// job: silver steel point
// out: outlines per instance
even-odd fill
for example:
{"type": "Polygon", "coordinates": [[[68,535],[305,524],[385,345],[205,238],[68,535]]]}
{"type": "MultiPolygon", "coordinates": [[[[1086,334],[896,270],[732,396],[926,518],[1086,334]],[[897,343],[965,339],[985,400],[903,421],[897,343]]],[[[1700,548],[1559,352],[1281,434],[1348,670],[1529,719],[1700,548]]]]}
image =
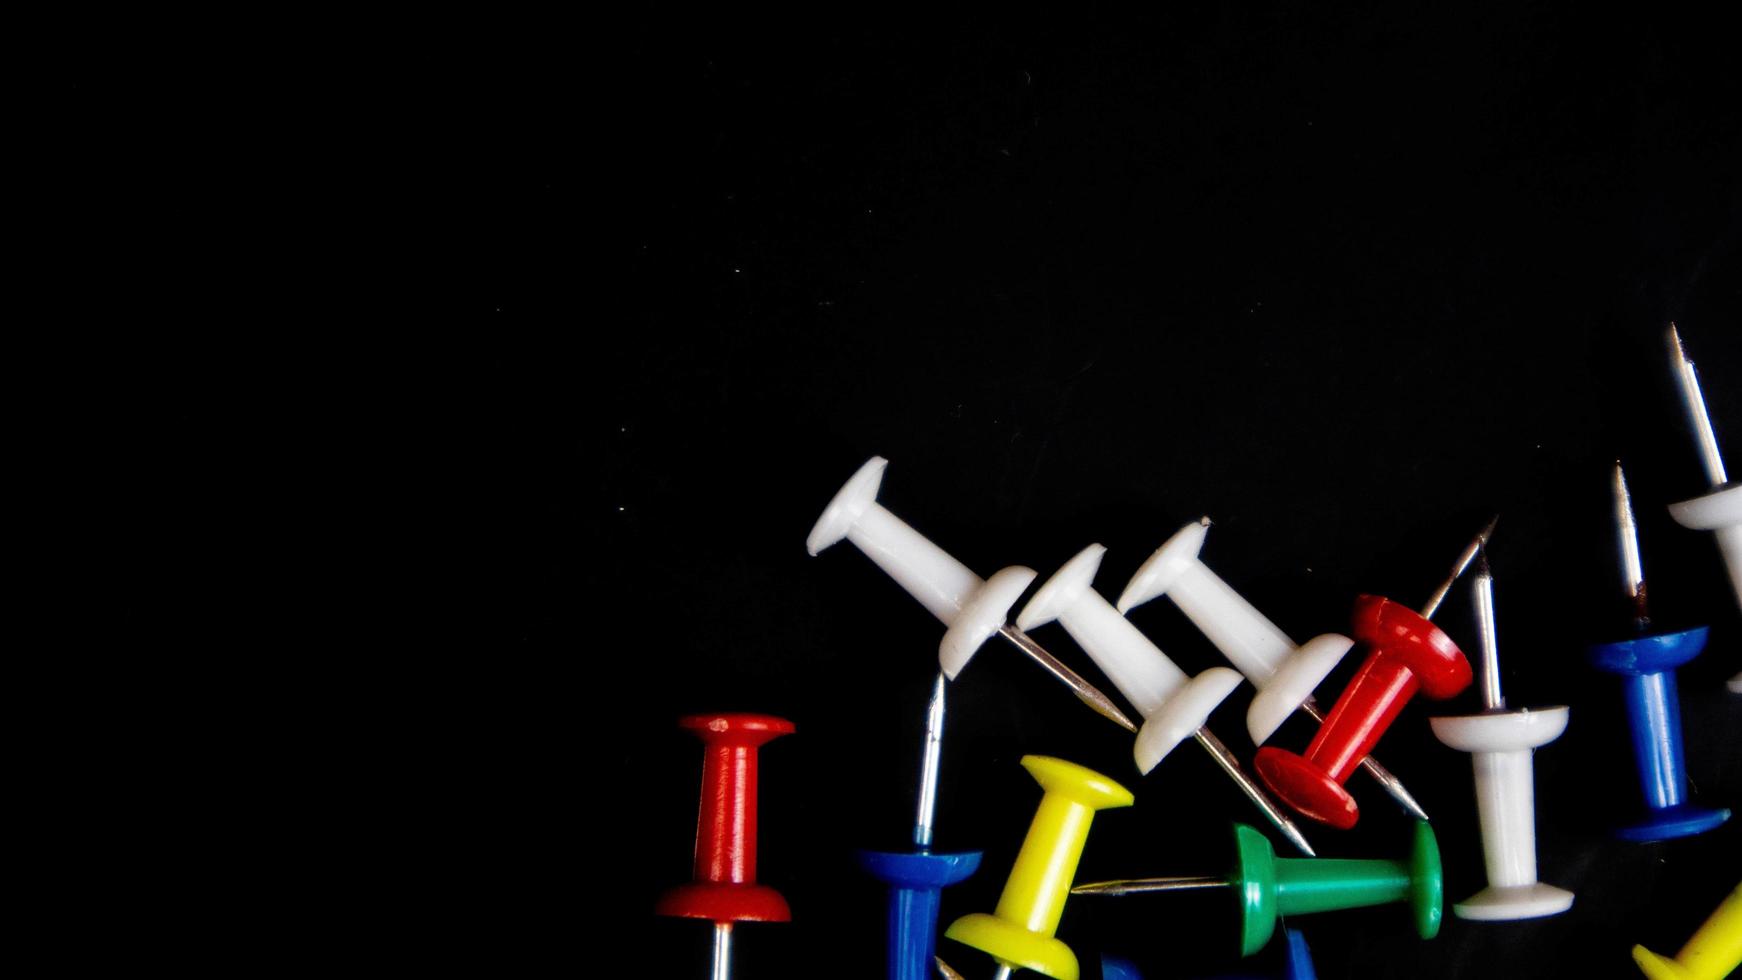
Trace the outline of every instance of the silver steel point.
{"type": "Polygon", "coordinates": [[[1228,879],[1215,876],[1188,876],[1184,877],[1171,877],[1115,880],[1082,884],[1072,888],[1072,894],[1118,896],[1186,890],[1195,890],[1230,887],[1231,883],[1228,879]]]}
{"type": "Polygon", "coordinates": [[[1421,609],[1420,613],[1425,619],[1430,619],[1442,603],[1449,590],[1466,569],[1474,558],[1478,549],[1491,537],[1499,519],[1496,514],[1459,555],[1446,579],[1435,591],[1421,609]]]}
{"type": "Polygon", "coordinates": [[[1700,387],[1694,363],[1689,360],[1674,323],[1669,324],[1668,336],[1676,379],[1697,441],[1703,467],[1712,486],[1719,486],[1727,483],[1727,476],[1717,441],[1700,387]]]}
{"type": "Polygon", "coordinates": [[[1646,584],[1643,575],[1637,532],[1637,525],[1622,465],[1618,459],[1614,468],[1612,486],[1625,592],[1633,604],[1636,624],[1642,629],[1649,625],[1646,584]]]}
{"type": "Polygon", "coordinates": [[[947,678],[941,671],[936,678],[928,706],[916,821],[913,833],[913,844],[922,849],[929,848],[932,843],[940,765],[941,746],[945,716],[945,693],[947,678]]]}
{"type": "Polygon", "coordinates": [[[732,923],[714,923],[714,943],[711,973],[711,980],[729,980],[730,972],[730,948],[732,923]]]}
{"type": "Polygon", "coordinates": [[[1194,734],[1195,739],[1228,774],[1274,826],[1300,851],[1309,856],[1316,857],[1316,853],[1296,825],[1263,791],[1242,768],[1237,758],[1206,726],[1198,729],[1194,734]]]}
{"type": "Polygon", "coordinates": [[[1493,600],[1493,579],[1484,548],[1478,548],[1478,566],[1474,583],[1475,601],[1481,649],[1481,662],[1482,696],[1485,710],[1498,711],[1506,706],[1501,690],[1493,600]]]}
{"type": "Polygon", "coordinates": [[[1001,963],[993,976],[993,980],[1009,980],[1013,971],[1013,967],[1001,963]]]}
{"type": "Polygon", "coordinates": [[[1023,631],[1011,624],[1006,624],[998,630],[1002,636],[1072,690],[1078,698],[1099,714],[1135,734],[1139,729],[1107,696],[1048,652],[1023,631]]]}
{"type": "Polygon", "coordinates": [[[950,966],[938,956],[934,955],[934,963],[940,975],[947,980],[966,980],[961,974],[950,966]]]}
{"type": "MultiPolygon", "coordinates": [[[[1370,755],[1364,757],[1360,765],[1390,796],[1412,816],[1423,821],[1431,820],[1419,803],[1402,783],[1400,779],[1370,755]]],[[[1314,698],[1309,697],[1300,708],[1316,721],[1323,722],[1325,714],[1314,698]]]]}

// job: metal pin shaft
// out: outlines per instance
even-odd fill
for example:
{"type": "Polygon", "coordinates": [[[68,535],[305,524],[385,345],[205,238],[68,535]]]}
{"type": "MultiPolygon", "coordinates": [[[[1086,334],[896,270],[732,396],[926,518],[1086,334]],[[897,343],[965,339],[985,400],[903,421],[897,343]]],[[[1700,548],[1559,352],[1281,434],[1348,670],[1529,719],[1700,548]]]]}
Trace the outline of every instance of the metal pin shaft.
{"type": "MultiPolygon", "coordinates": [[[[1364,757],[1360,765],[1390,796],[1415,818],[1424,821],[1431,819],[1419,803],[1395,775],[1370,755],[1364,757]]],[[[1313,697],[1309,696],[1300,708],[1316,721],[1322,723],[1326,714],[1313,697]]]]}
{"type": "Polygon", "coordinates": [[[1069,687],[1082,701],[1099,714],[1133,733],[1138,731],[1137,726],[1121,712],[1111,699],[1065,665],[1014,625],[1007,624],[999,629],[999,634],[1069,687]]]}
{"type": "Polygon", "coordinates": [[[1685,350],[1673,321],[1669,326],[1668,337],[1672,358],[1672,364],[1685,406],[1696,437],[1703,467],[1711,484],[1717,486],[1727,483],[1725,468],[1699,383],[1694,363],[1687,358],[1685,350]]]}
{"type": "Polygon", "coordinates": [[[1496,514],[1459,555],[1446,579],[1435,591],[1421,608],[1422,617],[1430,620],[1441,604],[1452,586],[1467,568],[1479,549],[1490,539],[1500,517],[1496,514]]]}
{"type": "Polygon", "coordinates": [[[1612,486],[1622,568],[1624,590],[1633,604],[1636,625],[1642,630],[1649,626],[1647,595],[1637,535],[1637,526],[1623,469],[1618,459],[1615,464],[1612,486]]]}
{"type": "Polygon", "coordinates": [[[993,976],[993,980],[1009,980],[1014,968],[1006,964],[1001,964],[993,976]]]}
{"type": "Polygon", "coordinates": [[[1279,831],[1302,853],[1316,857],[1316,853],[1293,821],[1272,801],[1242,768],[1236,756],[1206,727],[1201,727],[1193,734],[1196,740],[1227,773],[1279,831]]]}
{"type": "MultiPolygon", "coordinates": [[[[1298,827],[1275,805],[1240,767],[1238,760],[1224,744],[1206,729],[1200,728],[1195,734],[1198,741],[1222,767],[1286,838],[1305,854],[1316,855],[1298,827]]],[[[1006,624],[999,633],[1072,688],[1084,702],[1101,714],[1134,734],[1138,729],[1104,695],[1060,662],[1020,629],[1006,624]]]]}
{"type": "Polygon", "coordinates": [[[731,941],[732,923],[714,923],[714,942],[711,975],[711,980],[729,980],[730,971],[731,941]]]}
{"type": "Polygon", "coordinates": [[[947,678],[941,671],[936,678],[928,705],[925,740],[922,752],[922,763],[916,821],[913,833],[913,844],[922,849],[929,848],[932,843],[940,765],[941,746],[945,716],[945,693],[947,678]]]}
{"type": "Polygon", "coordinates": [[[966,980],[959,972],[955,970],[939,957],[934,955],[934,963],[939,973],[947,980],[966,980]]]}
{"type": "Polygon", "coordinates": [[[1117,896],[1187,890],[1195,890],[1230,887],[1232,883],[1226,878],[1214,876],[1189,876],[1185,877],[1170,877],[1114,880],[1082,884],[1072,888],[1072,894],[1085,894],[1117,896]]]}
{"type": "Polygon", "coordinates": [[[1493,599],[1493,579],[1484,548],[1478,548],[1478,567],[1474,581],[1475,600],[1481,648],[1482,697],[1485,709],[1491,711],[1501,710],[1506,706],[1501,689],[1493,599]]]}

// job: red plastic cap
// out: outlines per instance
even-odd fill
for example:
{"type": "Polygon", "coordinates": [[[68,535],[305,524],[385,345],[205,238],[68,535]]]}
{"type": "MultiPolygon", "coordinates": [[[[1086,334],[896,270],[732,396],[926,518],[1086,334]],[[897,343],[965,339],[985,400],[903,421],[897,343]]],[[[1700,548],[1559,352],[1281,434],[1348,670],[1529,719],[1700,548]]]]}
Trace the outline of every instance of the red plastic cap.
{"type": "Polygon", "coordinates": [[[661,915],[706,919],[716,922],[754,921],[777,922],[790,922],[791,914],[787,901],[773,888],[757,884],[727,884],[707,882],[693,882],[674,887],[662,895],[655,906],[655,913],[661,915]]]}
{"type": "Polygon", "coordinates": [[[792,722],[776,716],[752,713],[722,713],[686,716],[679,720],[679,726],[695,732],[705,743],[712,744],[757,747],[779,736],[794,733],[796,728],[792,722]]]}
{"type": "Polygon", "coordinates": [[[1358,821],[1359,811],[1357,803],[1345,787],[1319,766],[1292,752],[1267,746],[1259,749],[1254,760],[1254,765],[1261,779],[1274,794],[1292,808],[1311,819],[1338,829],[1352,829],[1358,821]]]}
{"type": "Polygon", "coordinates": [[[1353,616],[1353,631],[1356,639],[1398,660],[1414,674],[1424,695],[1437,700],[1453,697],[1469,686],[1473,677],[1469,661],[1453,641],[1442,630],[1410,608],[1382,596],[1362,595],[1357,598],[1353,616]]]}

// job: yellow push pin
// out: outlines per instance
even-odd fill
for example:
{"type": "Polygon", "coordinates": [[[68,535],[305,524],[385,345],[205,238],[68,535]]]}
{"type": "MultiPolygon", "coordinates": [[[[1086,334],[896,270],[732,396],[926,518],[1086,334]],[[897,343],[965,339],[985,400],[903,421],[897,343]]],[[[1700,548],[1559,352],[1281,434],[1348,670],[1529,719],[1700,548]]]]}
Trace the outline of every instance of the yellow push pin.
{"type": "Polygon", "coordinates": [[[994,980],[1007,980],[1013,969],[1026,968],[1059,980],[1079,980],[1077,956],[1055,935],[1096,810],[1133,805],[1132,792],[1105,776],[1081,766],[1052,757],[1029,755],[1020,760],[1045,792],[993,914],[974,913],[955,920],[944,936],[992,955],[1000,964],[994,980]]]}
{"type": "Polygon", "coordinates": [[[1742,884],[1739,884],[1671,961],[1636,944],[1632,949],[1633,958],[1644,973],[1653,980],[1723,980],[1742,963],[1742,884]]]}

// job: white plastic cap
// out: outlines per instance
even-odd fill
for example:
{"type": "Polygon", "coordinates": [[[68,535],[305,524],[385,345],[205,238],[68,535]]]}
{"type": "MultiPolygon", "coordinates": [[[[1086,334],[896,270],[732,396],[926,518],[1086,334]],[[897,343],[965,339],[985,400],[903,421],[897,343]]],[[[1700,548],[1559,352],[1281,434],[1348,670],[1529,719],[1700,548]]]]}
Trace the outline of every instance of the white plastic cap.
{"type": "Polygon", "coordinates": [[[1529,709],[1461,716],[1436,717],[1429,719],[1433,732],[1442,743],[1456,750],[1472,753],[1502,752],[1534,749],[1550,743],[1562,735],[1569,721],[1569,709],[1562,706],[1540,709],[1529,709]]]}
{"type": "Polygon", "coordinates": [[[1228,659],[1257,688],[1264,689],[1294,651],[1296,643],[1197,558],[1210,525],[1207,518],[1184,526],[1141,566],[1119,599],[1118,608],[1122,613],[1164,593],[1228,659]]]}
{"type": "Polygon", "coordinates": [[[1534,710],[1519,710],[1430,719],[1434,734],[1447,746],[1472,753],[1475,785],[1489,887],[1453,907],[1460,918],[1485,921],[1532,918],[1563,912],[1573,904],[1573,893],[1537,882],[1534,799],[1533,750],[1558,738],[1566,729],[1569,713],[1565,706],[1534,710]]]}
{"type": "Polygon", "coordinates": [[[988,583],[877,502],[876,498],[888,460],[873,456],[852,476],[830,502],[807,538],[807,550],[814,555],[843,539],[849,540],[948,627],[939,647],[940,668],[953,680],[984,642],[1006,623],[1009,610],[1036,576],[1032,569],[1013,567],[1002,570],[988,583]]]}
{"type": "Polygon", "coordinates": [[[1668,511],[1677,522],[1690,529],[1714,531],[1738,604],[1742,606],[1742,483],[1738,483],[1695,499],[1671,505],[1668,511]]]}
{"type": "Polygon", "coordinates": [[[1295,651],[1259,690],[1249,706],[1247,717],[1248,730],[1254,745],[1263,745],[1290,715],[1301,706],[1330,672],[1336,667],[1355,643],[1351,638],[1338,634],[1323,634],[1308,641],[1295,651]]]}
{"type": "Polygon", "coordinates": [[[1694,499],[1670,505],[1669,512],[1674,519],[1685,527],[1698,530],[1714,530],[1719,528],[1742,524],[1742,481],[1694,499]]]}
{"type": "Polygon", "coordinates": [[[1007,623],[1010,609],[1037,576],[1033,569],[1019,566],[1011,566],[1000,570],[969,598],[949,626],[940,644],[939,657],[940,669],[952,681],[985,642],[1007,623]]]}
{"type": "Polygon", "coordinates": [[[1019,627],[1028,630],[1057,619],[1144,717],[1133,752],[1140,770],[1147,773],[1179,744],[1205,724],[1210,713],[1242,682],[1239,674],[1226,668],[1213,668],[1192,679],[1091,586],[1106,550],[1094,543],[1075,555],[1038,590],[1016,619],[1019,627]]]}
{"type": "Polygon", "coordinates": [[[1192,678],[1159,709],[1148,714],[1139,731],[1134,747],[1134,759],[1140,771],[1147,774],[1181,742],[1206,724],[1209,716],[1242,682],[1242,677],[1231,668],[1213,667],[1192,678]]]}
{"type": "Polygon", "coordinates": [[[806,544],[808,552],[812,557],[844,538],[866,509],[875,504],[884,471],[889,461],[875,455],[867,461],[843,486],[829,503],[809,534],[806,544]]]}
{"type": "Polygon", "coordinates": [[[1132,609],[1166,593],[1180,574],[1196,563],[1210,524],[1207,517],[1186,525],[1178,531],[1142,564],[1127,585],[1114,605],[1121,614],[1126,614],[1132,609]]]}

